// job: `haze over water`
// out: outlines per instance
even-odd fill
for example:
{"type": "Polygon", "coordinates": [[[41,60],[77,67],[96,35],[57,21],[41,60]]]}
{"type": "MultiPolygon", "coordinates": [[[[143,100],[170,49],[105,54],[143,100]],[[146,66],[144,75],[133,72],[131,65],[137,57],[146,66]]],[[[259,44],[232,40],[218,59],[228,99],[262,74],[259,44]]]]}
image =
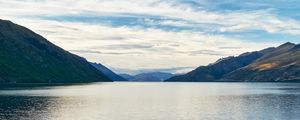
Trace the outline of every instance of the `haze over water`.
{"type": "Polygon", "coordinates": [[[239,120],[244,119],[253,120],[258,119],[287,120],[295,120],[300,118],[300,83],[132,83],[116,82],[114,83],[97,83],[85,85],[48,87],[24,88],[13,89],[13,88],[0,90],[0,119],[25,120],[29,119],[44,120],[88,120],[92,119],[105,120],[202,120],[204,119],[213,120],[217,119],[230,120],[234,119],[239,120]]]}

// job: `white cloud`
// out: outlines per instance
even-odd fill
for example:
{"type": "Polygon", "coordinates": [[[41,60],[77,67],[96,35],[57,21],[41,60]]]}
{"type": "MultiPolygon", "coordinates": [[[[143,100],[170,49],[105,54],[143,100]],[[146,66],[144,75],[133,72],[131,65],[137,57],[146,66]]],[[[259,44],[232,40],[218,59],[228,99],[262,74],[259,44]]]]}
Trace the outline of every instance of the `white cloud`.
{"type": "MultiPolygon", "coordinates": [[[[300,23],[294,20],[285,18],[279,18],[273,14],[273,9],[245,11],[217,12],[208,11],[204,9],[194,8],[181,3],[182,2],[165,0],[166,1],[156,0],[145,0],[141,1],[131,0],[94,0],[92,1],[80,0],[11,0],[9,1],[1,1],[0,4],[1,16],[13,16],[17,17],[24,16],[34,16],[38,15],[43,16],[66,15],[92,14],[95,15],[118,15],[126,13],[135,14],[140,14],[151,15],[170,18],[179,19],[187,21],[192,21],[193,23],[204,24],[215,24],[219,25],[219,31],[228,31],[232,32],[253,29],[263,30],[270,33],[279,32],[290,34],[300,34],[300,23]]],[[[182,26],[187,23],[182,22],[166,21],[162,24],[171,24],[177,26],[182,26]]]]}
{"type": "Polygon", "coordinates": [[[85,57],[92,61],[102,62],[112,67],[119,68],[163,68],[183,66],[195,66],[204,65],[212,62],[221,57],[239,54],[243,52],[257,50],[269,46],[273,46],[273,44],[265,44],[247,43],[242,40],[227,37],[223,36],[211,35],[199,32],[193,32],[187,31],[175,32],[165,31],[157,29],[148,29],[124,27],[112,27],[98,24],[96,25],[79,23],[65,22],[57,22],[41,20],[31,20],[21,19],[15,21],[18,23],[24,25],[43,35],[52,42],[67,50],[71,50],[77,54],[85,57]],[[236,50],[226,49],[221,48],[227,46],[236,47],[236,50]],[[218,51],[224,55],[215,55],[209,52],[218,51]],[[120,40],[115,40],[115,37],[124,38],[120,40]],[[112,46],[117,46],[120,48],[115,48],[112,46]],[[85,51],[80,53],[80,50],[85,51]],[[121,48],[123,44],[124,49],[121,48]],[[92,50],[89,52],[85,50],[87,50],[92,50]],[[142,53],[140,54],[134,54],[136,53],[142,53]]]}

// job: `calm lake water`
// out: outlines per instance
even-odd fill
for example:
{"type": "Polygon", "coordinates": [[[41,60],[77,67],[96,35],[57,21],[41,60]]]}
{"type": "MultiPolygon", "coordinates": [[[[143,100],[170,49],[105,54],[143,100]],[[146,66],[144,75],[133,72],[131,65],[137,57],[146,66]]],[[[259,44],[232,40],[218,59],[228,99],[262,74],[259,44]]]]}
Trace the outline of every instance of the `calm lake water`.
{"type": "Polygon", "coordinates": [[[207,120],[218,120],[216,119],[226,120],[294,120],[300,119],[300,83],[136,83],[116,82],[114,83],[97,83],[85,85],[41,87],[27,88],[8,88],[0,90],[0,119],[3,120],[7,119],[12,120],[207,120]]]}

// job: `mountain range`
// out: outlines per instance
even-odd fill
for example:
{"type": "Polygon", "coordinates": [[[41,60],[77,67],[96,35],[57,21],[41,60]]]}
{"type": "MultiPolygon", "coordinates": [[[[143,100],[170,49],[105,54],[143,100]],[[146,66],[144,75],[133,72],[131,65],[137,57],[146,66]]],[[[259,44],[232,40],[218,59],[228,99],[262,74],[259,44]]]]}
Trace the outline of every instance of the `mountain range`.
{"type": "Polygon", "coordinates": [[[89,63],[92,65],[96,68],[101,72],[104,74],[110,79],[114,81],[128,81],[128,80],[118,75],[111,70],[106,67],[103,65],[99,63],[89,63]]]}
{"type": "Polygon", "coordinates": [[[71,53],[53,44],[43,37],[24,27],[5,20],[0,20],[0,83],[72,83],[95,82],[126,81],[148,81],[157,82],[161,81],[172,82],[219,82],[223,81],[240,82],[300,82],[300,44],[296,44],[288,42],[277,47],[273,47],[257,51],[244,53],[238,56],[232,56],[220,59],[213,63],[206,66],[201,66],[186,74],[174,76],[173,74],[161,72],[144,73],[133,76],[125,74],[118,75],[100,63],[89,63],[86,59],[71,53]]]}
{"type": "Polygon", "coordinates": [[[0,20],[0,83],[71,83],[94,82],[107,82],[111,81],[110,79],[91,65],[89,64],[87,60],[81,57],[68,52],[57,46],[51,43],[43,37],[24,27],[5,20],[0,20]]]}
{"type": "Polygon", "coordinates": [[[124,74],[120,74],[120,76],[122,76],[124,78],[128,79],[128,81],[137,82],[161,82],[172,77],[173,76],[174,76],[173,74],[164,72],[151,72],[147,73],[143,73],[132,76],[133,75],[124,74]]]}
{"type": "Polygon", "coordinates": [[[175,76],[165,81],[168,82],[211,82],[224,81],[257,82],[300,82],[300,44],[296,44],[288,42],[277,47],[273,47],[269,48],[259,51],[245,53],[238,56],[232,56],[225,58],[220,59],[214,63],[206,66],[201,66],[194,70],[188,73],[183,75],[175,76]]]}

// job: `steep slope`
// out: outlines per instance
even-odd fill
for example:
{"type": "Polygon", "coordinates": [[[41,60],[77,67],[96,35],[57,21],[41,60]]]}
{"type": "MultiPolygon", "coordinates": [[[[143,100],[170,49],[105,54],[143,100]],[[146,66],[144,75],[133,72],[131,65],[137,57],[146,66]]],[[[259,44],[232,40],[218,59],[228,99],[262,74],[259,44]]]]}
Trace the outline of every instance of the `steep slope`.
{"type": "Polygon", "coordinates": [[[300,44],[297,45],[292,43],[285,43],[262,57],[255,62],[245,67],[235,71],[225,76],[224,80],[229,81],[227,80],[242,81],[276,81],[295,82],[300,81],[300,44]]]}
{"type": "Polygon", "coordinates": [[[239,56],[235,57],[231,56],[226,58],[220,59],[214,63],[207,66],[201,66],[194,70],[184,75],[181,75],[173,77],[165,81],[170,82],[205,82],[214,81],[221,78],[226,74],[231,72],[235,70],[248,65],[262,56],[264,56],[263,55],[265,51],[268,51],[273,48],[269,48],[261,51],[249,53],[245,53],[239,56]]]}
{"type": "Polygon", "coordinates": [[[221,59],[214,63],[207,66],[202,66],[184,75],[176,76],[171,78],[165,81],[174,82],[178,81],[193,82],[204,82],[227,81],[244,81],[267,82],[274,82],[278,81],[283,82],[300,82],[300,44],[297,45],[289,42],[281,45],[275,48],[270,48],[255,52],[250,53],[246,53],[236,57],[230,57],[223,59],[221,59]]]}
{"type": "Polygon", "coordinates": [[[45,83],[49,82],[62,83],[88,82],[105,81],[111,81],[94,67],[88,63],[85,59],[70,53],[58,47],[51,43],[41,36],[26,28],[15,24],[9,21],[0,20],[0,77],[2,82],[11,83],[45,83]]]}
{"type": "Polygon", "coordinates": [[[109,78],[114,81],[128,81],[128,80],[118,75],[103,65],[99,63],[89,63],[92,65],[105,75],[109,78]]]}

